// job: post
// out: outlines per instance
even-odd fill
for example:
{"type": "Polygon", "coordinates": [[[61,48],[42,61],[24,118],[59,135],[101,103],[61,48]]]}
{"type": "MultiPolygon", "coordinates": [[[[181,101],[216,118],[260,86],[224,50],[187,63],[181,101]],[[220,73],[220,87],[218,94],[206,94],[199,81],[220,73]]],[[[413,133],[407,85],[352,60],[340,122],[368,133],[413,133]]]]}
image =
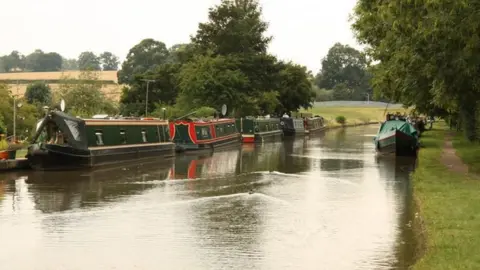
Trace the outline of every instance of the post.
{"type": "Polygon", "coordinates": [[[148,115],[148,99],[149,85],[150,81],[147,81],[146,97],[145,112],[145,117],[149,116],[148,115]]]}
{"type": "MultiPolygon", "coordinates": [[[[13,143],[17,142],[16,141],[16,107],[17,109],[16,102],[16,97],[17,96],[13,95],[13,143]]],[[[18,79],[16,83],[16,87],[17,93],[15,94],[18,94],[18,79]]]]}
{"type": "Polygon", "coordinates": [[[146,95],[145,113],[145,117],[147,117],[148,113],[148,100],[149,84],[151,82],[155,82],[155,80],[142,79],[141,81],[143,81],[147,82],[146,95]]]}

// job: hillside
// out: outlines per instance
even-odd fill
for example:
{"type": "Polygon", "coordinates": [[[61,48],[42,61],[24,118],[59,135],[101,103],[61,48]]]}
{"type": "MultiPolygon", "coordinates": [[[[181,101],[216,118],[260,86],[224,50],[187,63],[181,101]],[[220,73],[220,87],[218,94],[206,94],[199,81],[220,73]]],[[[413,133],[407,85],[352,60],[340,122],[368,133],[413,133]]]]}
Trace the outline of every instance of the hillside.
{"type": "MultiPolygon", "coordinates": [[[[16,95],[24,95],[24,94],[29,83],[36,81],[47,81],[53,91],[57,91],[59,84],[54,82],[61,79],[62,75],[72,77],[78,77],[81,71],[65,71],[63,72],[29,72],[7,73],[0,73],[0,82],[5,81],[10,85],[12,92],[16,95]],[[19,82],[18,86],[16,83],[17,79],[19,82]]],[[[109,98],[118,101],[120,97],[122,86],[117,84],[117,71],[99,71],[99,80],[105,81],[105,83],[102,87],[102,92],[109,98]]]]}

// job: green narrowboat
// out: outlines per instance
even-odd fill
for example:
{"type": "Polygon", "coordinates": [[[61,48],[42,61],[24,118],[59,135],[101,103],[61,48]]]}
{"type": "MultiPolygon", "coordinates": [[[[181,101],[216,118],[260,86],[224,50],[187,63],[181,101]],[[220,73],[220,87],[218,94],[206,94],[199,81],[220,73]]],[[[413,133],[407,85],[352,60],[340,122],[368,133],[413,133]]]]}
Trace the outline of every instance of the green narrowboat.
{"type": "Polygon", "coordinates": [[[241,135],[238,131],[234,119],[223,118],[207,120],[179,120],[169,123],[170,138],[176,145],[178,151],[198,150],[207,149],[213,150],[212,149],[229,145],[241,142],[241,135]]]}
{"type": "Polygon", "coordinates": [[[287,116],[289,115],[284,115],[280,120],[280,124],[282,128],[284,135],[287,136],[301,135],[306,133],[305,124],[303,119],[301,118],[294,118],[287,116]]]}
{"type": "Polygon", "coordinates": [[[374,138],[374,142],[377,153],[388,154],[394,154],[397,156],[415,156],[419,147],[418,132],[415,127],[406,121],[402,120],[389,120],[382,123],[379,129],[377,134],[374,138]]]}
{"type": "Polygon", "coordinates": [[[272,118],[266,117],[260,118],[248,117],[236,119],[237,126],[241,129],[240,130],[242,137],[242,142],[247,143],[262,142],[266,140],[273,140],[283,137],[283,131],[281,127],[280,120],[279,118],[272,118]]]}
{"type": "Polygon", "coordinates": [[[27,158],[31,167],[38,170],[63,170],[87,168],[141,159],[151,157],[162,157],[166,158],[174,156],[175,145],[169,140],[168,131],[168,121],[150,118],[122,118],[84,119],[71,116],[59,110],[50,110],[46,115],[37,125],[37,131],[28,149],[27,158]]]}

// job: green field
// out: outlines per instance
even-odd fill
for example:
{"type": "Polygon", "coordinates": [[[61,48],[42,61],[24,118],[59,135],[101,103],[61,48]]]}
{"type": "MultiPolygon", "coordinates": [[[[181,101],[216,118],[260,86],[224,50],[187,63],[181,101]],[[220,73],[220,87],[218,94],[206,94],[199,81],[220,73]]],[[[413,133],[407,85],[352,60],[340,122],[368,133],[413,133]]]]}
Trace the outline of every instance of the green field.
{"type": "MultiPolygon", "coordinates": [[[[319,115],[325,118],[328,122],[327,126],[337,126],[339,125],[335,120],[337,116],[343,116],[346,118],[347,124],[360,124],[372,122],[377,122],[385,120],[385,107],[342,107],[315,107],[307,111],[319,115]]],[[[393,113],[398,112],[403,113],[408,111],[402,108],[390,108],[386,110],[393,113]]]]}
{"type": "MultiPolygon", "coordinates": [[[[418,224],[420,219],[424,219],[425,254],[416,264],[414,269],[433,269],[437,270],[448,269],[480,269],[480,254],[477,249],[480,244],[480,198],[479,194],[480,188],[480,182],[476,176],[453,172],[442,163],[441,159],[444,143],[444,138],[447,131],[446,124],[434,124],[434,130],[426,132],[422,138],[423,149],[420,151],[418,163],[419,165],[412,177],[415,198],[419,205],[419,217],[413,222],[418,224]]],[[[466,158],[465,162],[477,169],[478,164],[471,163],[480,157],[478,145],[466,143],[458,133],[453,142],[459,156],[466,158]]]]}

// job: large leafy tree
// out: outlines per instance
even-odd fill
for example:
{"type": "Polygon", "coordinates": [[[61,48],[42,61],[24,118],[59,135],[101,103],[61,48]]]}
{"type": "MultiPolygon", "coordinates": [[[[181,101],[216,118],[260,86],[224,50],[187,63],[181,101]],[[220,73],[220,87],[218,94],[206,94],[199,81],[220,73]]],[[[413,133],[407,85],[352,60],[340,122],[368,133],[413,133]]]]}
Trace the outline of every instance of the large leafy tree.
{"type": "Polygon", "coordinates": [[[150,70],[153,70],[159,66],[167,62],[169,53],[164,43],[153,39],[148,38],[143,40],[130,49],[125,61],[123,63],[121,69],[117,72],[118,82],[122,84],[128,84],[133,83],[135,75],[142,74],[150,70]]]}
{"type": "Polygon", "coordinates": [[[180,68],[180,64],[165,64],[159,66],[154,70],[141,74],[135,76],[130,86],[125,88],[122,90],[121,103],[124,104],[122,113],[126,115],[144,115],[146,98],[147,84],[146,80],[152,80],[148,86],[148,111],[151,112],[155,109],[155,104],[160,103],[169,105],[173,105],[175,103],[178,92],[178,85],[176,75],[180,68]],[[125,106],[128,104],[141,104],[139,105],[135,105],[125,106]]]}
{"type": "Polygon", "coordinates": [[[209,10],[208,22],[199,24],[199,28],[196,34],[191,40],[202,52],[211,52],[215,55],[222,55],[233,54],[266,53],[268,45],[272,38],[264,35],[269,25],[261,19],[261,9],[257,0],[222,0],[220,5],[215,6],[209,10]]]}
{"type": "Polygon", "coordinates": [[[116,113],[116,108],[113,106],[111,101],[105,97],[104,93],[101,91],[102,85],[98,82],[99,78],[98,72],[92,71],[84,71],[75,78],[66,76],[62,78],[59,88],[59,98],[63,98],[67,105],[67,110],[73,115],[84,117],[90,117],[96,114],[104,114],[102,113],[112,114],[116,113]]]}
{"type": "Polygon", "coordinates": [[[42,82],[36,82],[28,85],[25,93],[24,96],[28,103],[32,104],[36,104],[47,105],[51,103],[52,95],[51,88],[46,84],[42,82]]]}
{"type": "Polygon", "coordinates": [[[78,58],[78,63],[79,69],[84,71],[87,70],[93,70],[98,71],[96,70],[101,70],[101,68],[100,63],[101,65],[100,59],[96,54],[90,51],[85,51],[80,54],[78,58]]]}
{"type": "Polygon", "coordinates": [[[371,95],[371,90],[369,82],[370,77],[367,68],[367,61],[366,57],[363,53],[348,45],[344,45],[336,42],[329,50],[326,57],[322,61],[322,68],[316,79],[317,86],[322,89],[336,89],[340,90],[340,93],[334,93],[334,99],[360,100],[364,100],[367,94],[371,95]],[[346,93],[344,89],[350,89],[346,93]],[[339,87],[335,87],[340,84],[342,85],[339,87]]]}
{"type": "Polygon", "coordinates": [[[477,34],[480,23],[477,18],[480,7],[474,0],[458,1],[430,1],[422,0],[413,2],[360,0],[356,5],[353,27],[359,40],[369,46],[369,54],[376,60],[380,62],[374,70],[374,89],[383,95],[407,105],[414,105],[423,110],[432,110],[432,108],[441,108],[454,112],[459,111],[464,120],[467,137],[471,140],[476,139],[476,105],[478,101],[480,87],[478,75],[480,59],[477,55],[480,50],[480,42],[477,34]]]}
{"type": "Polygon", "coordinates": [[[102,66],[103,70],[108,71],[118,70],[119,60],[119,58],[115,55],[110,52],[106,52],[108,51],[104,52],[99,56],[102,66]]]}

